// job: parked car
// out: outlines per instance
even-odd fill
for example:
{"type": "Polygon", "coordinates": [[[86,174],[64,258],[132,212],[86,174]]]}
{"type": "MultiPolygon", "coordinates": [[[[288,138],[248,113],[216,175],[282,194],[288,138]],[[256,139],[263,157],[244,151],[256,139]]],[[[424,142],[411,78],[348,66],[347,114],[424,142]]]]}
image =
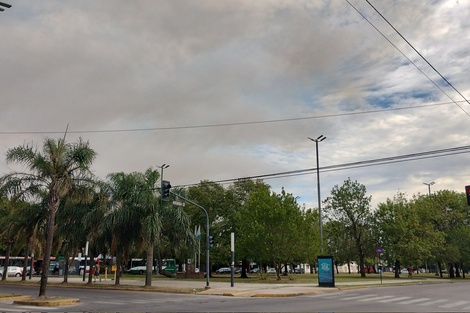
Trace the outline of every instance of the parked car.
{"type": "MultiPolygon", "coordinates": [[[[7,276],[12,277],[18,277],[22,275],[22,272],[23,268],[18,266],[8,266],[7,269],[7,276]]],[[[0,277],[4,276],[3,275],[4,269],[4,267],[0,267],[0,277]]]]}
{"type": "Polygon", "coordinates": [[[223,267],[225,268],[218,268],[220,269],[216,270],[216,274],[229,274],[231,273],[231,269],[227,267],[223,267]]]}
{"type": "MultiPolygon", "coordinates": [[[[131,274],[139,274],[141,275],[146,273],[146,267],[145,265],[143,266],[138,266],[130,268],[127,272],[131,274]]],[[[156,270],[155,268],[152,270],[156,270]]]]}
{"type": "Polygon", "coordinates": [[[267,274],[276,274],[276,269],[274,268],[270,268],[267,270],[267,274]]]}
{"type": "Polygon", "coordinates": [[[251,273],[258,273],[259,272],[259,268],[257,267],[258,268],[253,268],[251,271],[251,273]]]}

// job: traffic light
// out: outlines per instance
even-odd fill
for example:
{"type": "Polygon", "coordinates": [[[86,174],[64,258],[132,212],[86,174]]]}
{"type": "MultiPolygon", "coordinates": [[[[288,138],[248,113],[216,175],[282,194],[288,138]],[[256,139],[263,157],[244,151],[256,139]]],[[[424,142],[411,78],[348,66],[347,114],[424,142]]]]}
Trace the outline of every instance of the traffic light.
{"type": "Polygon", "coordinates": [[[466,185],[468,186],[465,186],[466,193],[467,203],[469,206],[470,204],[470,185],[466,185]]]}
{"type": "Polygon", "coordinates": [[[210,248],[213,248],[214,246],[214,237],[213,236],[209,236],[209,244],[210,248]]]}
{"type": "Polygon", "coordinates": [[[164,180],[163,182],[162,180],[162,185],[161,190],[162,188],[161,196],[162,200],[167,200],[169,199],[171,186],[170,182],[164,180]]]}

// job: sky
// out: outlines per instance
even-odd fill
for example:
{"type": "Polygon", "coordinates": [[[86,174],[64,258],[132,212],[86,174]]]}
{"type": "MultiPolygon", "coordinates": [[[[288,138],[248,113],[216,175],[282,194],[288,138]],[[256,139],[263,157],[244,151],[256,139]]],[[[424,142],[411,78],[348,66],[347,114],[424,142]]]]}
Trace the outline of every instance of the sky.
{"type": "Polygon", "coordinates": [[[0,78],[1,82],[0,117],[0,176],[15,170],[18,166],[4,162],[6,150],[30,143],[41,149],[45,138],[63,138],[67,129],[66,141],[75,142],[81,137],[98,153],[92,168],[94,174],[104,180],[109,173],[142,171],[168,164],[163,176],[174,186],[197,184],[202,180],[218,181],[295,171],[312,170],[300,175],[264,179],[277,194],[284,188],[308,208],[317,208],[316,144],[307,138],[327,137],[318,146],[322,200],[329,196],[332,188],[350,178],[364,185],[372,199],[372,208],[401,192],[408,196],[428,193],[427,183],[434,181],[430,192],[446,189],[464,193],[464,185],[470,185],[469,157],[466,153],[364,167],[325,171],[324,167],[465,146],[469,144],[467,132],[470,124],[470,93],[470,1],[340,0],[197,0],[132,0],[4,0],[13,6],[0,13],[0,78]],[[375,11],[373,7],[427,60],[429,64],[375,11]],[[434,69],[452,84],[452,88],[434,69]]]}

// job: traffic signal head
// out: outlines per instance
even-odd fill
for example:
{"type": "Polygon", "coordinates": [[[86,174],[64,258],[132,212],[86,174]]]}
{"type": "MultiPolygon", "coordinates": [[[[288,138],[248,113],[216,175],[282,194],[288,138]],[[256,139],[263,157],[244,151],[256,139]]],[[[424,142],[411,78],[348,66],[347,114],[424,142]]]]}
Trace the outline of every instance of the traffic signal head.
{"type": "Polygon", "coordinates": [[[466,185],[468,186],[465,186],[466,195],[467,203],[469,206],[470,204],[470,185],[466,185]]]}
{"type": "Polygon", "coordinates": [[[163,182],[162,180],[162,185],[161,190],[162,188],[161,195],[162,200],[167,200],[169,199],[171,186],[170,182],[164,180],[163,182]]]}
{"type": "Polygon", "coordinates": [[[212,249],[214,246],[214,237],[213,236],[209,236],[209,245],[212,249]]]}

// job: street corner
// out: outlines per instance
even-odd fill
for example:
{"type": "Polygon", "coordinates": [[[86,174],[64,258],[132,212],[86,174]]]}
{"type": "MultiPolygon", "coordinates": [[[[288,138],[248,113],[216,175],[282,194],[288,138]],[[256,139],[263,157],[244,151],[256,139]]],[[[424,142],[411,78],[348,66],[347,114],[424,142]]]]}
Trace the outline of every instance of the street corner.
{"type": "Polygon", "coordinates": [[[40,298],[36,298],[28,297],[30,298],[14,300],[13,304],[21,305],[38,306],[52,306],[50,307],[59,306],[67,306],[76,304],[80,302],[80,299],[76,298],[56,297],[40,298]]]}

